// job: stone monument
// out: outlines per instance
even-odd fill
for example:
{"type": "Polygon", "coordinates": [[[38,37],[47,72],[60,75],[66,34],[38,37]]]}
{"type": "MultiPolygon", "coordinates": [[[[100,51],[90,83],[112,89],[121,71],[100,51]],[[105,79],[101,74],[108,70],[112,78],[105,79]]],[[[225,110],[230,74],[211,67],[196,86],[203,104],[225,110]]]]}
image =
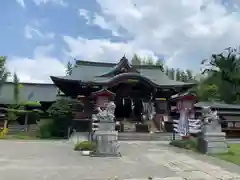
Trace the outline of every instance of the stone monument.
{"type": "Polygon", "coordinates": [[[93,138],[96,142],[97,146],[96,150],[93,154],[93,156],[120,156],[119,149],[118,137],[118,133],[115,129],[115,123],[114,118],[115,120],[114,111],[116,106],[115,106],[114,102],[110,101],[106,106],[105,110],[100,110],[102,109],[98,108],[98,113],[93,115],[92,119],[98,119],[99,123],[98,129],[93,133],[93,138]]]}
{"type": "Polygon", "coordinates": [[[221,131],[221,127],[217,113],[217,111],[212,111],[210,107],[203,107],[202,110],[202,120],[203,124],[202,126],[202,130],[201,135],[202,133],[202,138],[204,142],[202,145],[204,144],[204,153],[211,154],[220,153],[224,153],[228,152],[228,147],[226,141],[225,134],[226,133],[221,131]]]}

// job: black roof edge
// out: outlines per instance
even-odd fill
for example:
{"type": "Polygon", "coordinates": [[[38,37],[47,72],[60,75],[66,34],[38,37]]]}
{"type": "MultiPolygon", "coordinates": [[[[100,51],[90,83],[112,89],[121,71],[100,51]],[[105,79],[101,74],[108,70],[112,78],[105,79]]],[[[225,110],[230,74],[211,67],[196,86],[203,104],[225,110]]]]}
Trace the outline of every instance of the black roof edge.
{"type": "MultiPolygon", "coordinates": [[[[96,85],[100,86],[103,85],[107,85],[112,82],[110,81],[115,81],[117,79],[122,76],[126,76],[126,74],[121,74],[112,78],[105,82],[104,81],[100,82],[84,82],[80,80],[78,80],[66,79],[62,77],[50,76],[53,82],[58,81],[66,82],[79,83],[85,85],[96,85]]],[[[179,88],[183,89],[186,88],[190,88],[195,85],[197,84],[195,83],[190,83],[175,85],[158,85],[146,77],[142,76],[141,74],[131,73],[126,73],[129,75],[134,75],[136,77],[142,77],[143,79],[144,80],[153,85],[155,85],[156,88],[179,88]]]]}

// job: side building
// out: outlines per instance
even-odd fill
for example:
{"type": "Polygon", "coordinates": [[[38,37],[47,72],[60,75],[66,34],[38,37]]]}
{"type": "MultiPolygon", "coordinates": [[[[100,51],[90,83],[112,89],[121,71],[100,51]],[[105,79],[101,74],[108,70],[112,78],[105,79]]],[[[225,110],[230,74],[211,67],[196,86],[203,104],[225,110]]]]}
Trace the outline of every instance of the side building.
{"type": "MultiPolygon", "coordinates": [[[[19,83],[21,84],[21,88],[19,88],[19,102],[25,104],[25,110],[38,109],[45,111],[56,101],[57,89],[57,87],[53,84],[28,83],[19,83]]],[[[9,105],[13,105],[16,104],[16,100],[14,96],[15,86],[13,82],[5,82],[2,86],[0,92],[0,107],[9,107],[9,105]]],[[[26,120],[25,118],[26,114],[23,114],[18,116],[17,121],[11,122],[9,122],[10,127],[16,131],[21,130],[22,127],[24,130],[24,125],[26,125],[26,120]]],[[[28,114],[28,118],[27,124],[35,124],[37,119],[36,120],[37,117],[32,114],[28,114]]],[[[14,108],[16,106],[10,106],[14,108]]],[[[44,114],[40,115],[44,117],[44,114]]]]}

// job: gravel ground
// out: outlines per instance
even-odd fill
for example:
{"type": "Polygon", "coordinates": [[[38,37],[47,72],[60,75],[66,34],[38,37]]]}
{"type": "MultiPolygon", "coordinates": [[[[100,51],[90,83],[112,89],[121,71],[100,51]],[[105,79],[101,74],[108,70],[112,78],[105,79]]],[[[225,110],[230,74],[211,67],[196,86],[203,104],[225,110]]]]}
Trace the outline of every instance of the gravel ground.
{"type": "Polygon", "coordinates": [[[222,161],[181,150],[171,147],[165,142],[120,142],[122,157],[118,158],[98,157],[89,157],[81,156],[79,152],[73,152],[73,144],[65,141],[24,141],[2,140],[0,143],[0,171],[0,180],[106,180],[117,175],[120,180],[129,179],[134,179],[138,180],[152,176],[159,179],[172,180],[170,179],[180,180],[184,178],[194,179],[209,179],[213,180],[219,178],[226,180],[231,178],[234,179],[240,179],[240,175],[236,173],[240,171],[239,167],[222,161]]]}

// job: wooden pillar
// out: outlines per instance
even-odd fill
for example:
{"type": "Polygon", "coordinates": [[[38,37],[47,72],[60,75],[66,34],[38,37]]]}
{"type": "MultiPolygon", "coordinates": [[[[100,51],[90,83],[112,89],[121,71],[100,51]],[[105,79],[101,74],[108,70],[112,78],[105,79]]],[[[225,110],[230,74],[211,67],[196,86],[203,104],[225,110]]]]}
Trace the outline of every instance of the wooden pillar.
{"type": "Polygon", "coordinates": [[[29,131],[28,130],[28,111],[25,115],[25,123],[24,121],[25,128],[25,132],[29,131]]]}
{"type": "Polygon", "coordinates": [[[168,116],[167,99],[165,98],[155,98],[156,107],[155,109],[156,113],[154,121],[157,127],[160,132],[163,131],[164,131],[165,127],[164,129],[164,116],[168,116]]]}
{"type": "Polygon", "coordinates": [[[187,124],[186,124],[188,131],[187,129],[186,136],[183,136],[182,139],[189,139],[190,137],[190,131],[189,122],[188,120],[193,117],[190,116],[194,113],[194,104],[196,100],[196,97],[192,95],[185,95],[178,99],[177,104],[177,110],[179,111],[180,115],[180,119],[181,117],[181,116],[185,116],[186,119],[185,120],[187,124]]]}

